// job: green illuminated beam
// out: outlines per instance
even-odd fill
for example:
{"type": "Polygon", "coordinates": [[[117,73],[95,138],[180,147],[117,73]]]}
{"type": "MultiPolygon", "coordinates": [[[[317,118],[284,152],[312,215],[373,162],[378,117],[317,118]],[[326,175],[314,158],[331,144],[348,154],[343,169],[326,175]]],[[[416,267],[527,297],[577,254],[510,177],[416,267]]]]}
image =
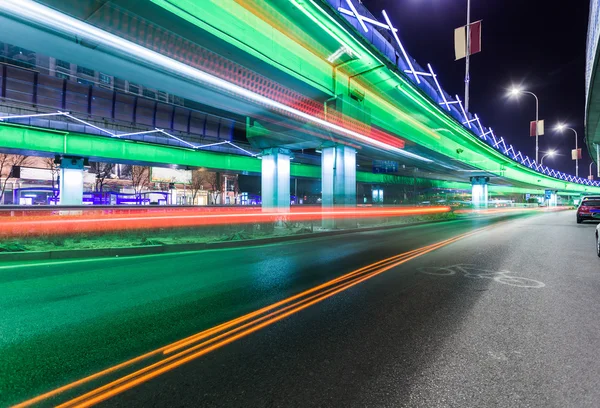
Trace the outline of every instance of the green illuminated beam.
{"type": "MultiPolygon", "coordinates": [[[[203,167],[235,172],[247,172],[261,174],[261,160],[254,157],[219,153],[126,140],[115,138],[74,133],[10,124],[0,124],[0,147],[17,151],[30,151],[81,157],[94,157],[99,159],[145,163],[159,165],[174,165],[194,167],[203,167]]],[[[379,184],[412,184],[415,180],[411,177],[381,174],[357,171],[357,182],[379,184]]],[[[318,166],[296,163],[291,163],[290,173],[292,177],[300,177],[320,179],[322,170],[318,166]]],[[[440,188],[470,190],[470,184],[466,183],[420,178],[416,178],[417,184],[440,188]]],[[[554,188],[545,184],[534,184],[530,188],[522,188],[490,185],[490,192],[536,193],[546,188],[554,188]]],[[[556,189],[563,192],[600,194],[600,189],[571,183],[562,183],[556,189]]]]}
{"type": "Polygon", "coordinates": [[[237,47],[241,50],[281,70],[286,73],[327,93],[331,93],[331,66],[327,61],[317,57],[304,47],[281,33],[278,28],[270,25],[258,16],[252,13],[234,0],[150,0],[155,4],[188,22],[237,47]]]}
{"type": "MultiPolygon", "coordinates": [[[[163,165],[174,165],[196,167],[203,167],[238,172],[248,172],[260,174],[261,170],[261,160],[254,157],[219,153],[182,148],[107,137],[65,132],[26,126],[10,124],[0,124],[0,147],[7,149],[26,151],[33,151],[72,156],[88,157],[92,156],[101,159],[119,161],[127,161],[163,165]]],[[[413,178],[409,178],[364,172],[357,172],[357,181],[368,183],[381,183],[394,184],[409,182],[413,178]]],[[[291,162],[290,176],[320,179],[321,175],[320,166],[309,165],[291,162]]]]}
{"type": "MultiPolygon", "coordinates": [[[[13,150],[41,152],[53,154],[84,157],[94,157],[107,160],[136,162],[160,165],[174,165],[196,167],[202,167],[237,172],[248,172],[260,174],[261,170],[261,160],[254,157],[219,153],[182,148],[107,137],[65,132],[19,125],[2,123],[0,127],[0,147],[13,150]]],[[[296,163],[291,163],[290,174],[294,177],[321,179],[321,170],[319,166],[296,163]]],[[[357,172],[357,179],[362,182],[383,183],[398,183],[400,179],[384,175],[364,172],[357,172]]]]}
{"type": "Polygon", "coordinates": [[[73,156],[87,157],[91,156],[108,160],[141,162],[142,163],[171,164],[185,166],[204,167],[236,171],[246,171],[260,173],[261,166],[259,160],[253,157],[219,153],[159,145],[115,138],[57,131],[24,126],[0,124],[0,146],[9,149],[28,150],[73,156]]]}

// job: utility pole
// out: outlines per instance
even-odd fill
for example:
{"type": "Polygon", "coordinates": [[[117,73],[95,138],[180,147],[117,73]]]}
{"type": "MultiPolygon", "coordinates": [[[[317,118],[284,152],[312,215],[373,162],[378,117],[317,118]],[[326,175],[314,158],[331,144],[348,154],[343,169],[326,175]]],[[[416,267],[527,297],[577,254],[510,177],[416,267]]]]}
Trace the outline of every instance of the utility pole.
{"type": "Polygon", "coordinates": [[[574,131],[575,133],[575,141],[576,159],[576,177],[579,177],[579,167],[578,163],[579,159],[578,144],[578,136],[576,131],[574,131]]]}
{"type": "Polygon", "coordinates": [[[469,110],[469,97],[470,67],[470,18],[471,0],[467,0],[467,13],[466,36],[466,55],[465,62],[466,60],[465,81],[465,111],[468,112],[469,110]]]}

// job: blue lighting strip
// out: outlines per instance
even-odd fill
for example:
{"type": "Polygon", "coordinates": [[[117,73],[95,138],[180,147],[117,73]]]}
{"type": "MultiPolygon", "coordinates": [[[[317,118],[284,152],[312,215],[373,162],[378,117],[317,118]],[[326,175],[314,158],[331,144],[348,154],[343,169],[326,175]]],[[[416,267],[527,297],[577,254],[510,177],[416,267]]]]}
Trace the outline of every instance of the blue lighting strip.
{"type": "Polygon", "coordinates": [[[450,96],[442,89],[431,66],[427,64],[427,71],[423,68],[407,54],[397,34],[397,30],[391,23],[384,10],[383,14],[386,24],[379,22],[368,10],[364,5],[356,0],[327,0],[329,4],[343,16],[348,22],[361,31],[370,34],[364,36],[395,65],[395,53],[399,50],[404,59],[398,59],[397,66],[399,71],[403,73],[405,77],[423,91],[437,103],[445,107],[451,115],[476,137],[516,162],[542,174],[569,182],[596,187],[600,187],[600,181],[594,181],[560,172],[551,168],[537,164],[527,156],[518,151],[511,145],[507,145],[502,137],[497,138],[489,127],[487,133],[478,116],[466,112],[458,95],[455,100],[451,100],[450,96]],[[365,23],[376,25],[390,30],[397,44],[392,44],[380,33],[376,30],[369,31],[365,23]],[[478,126],[471,126],[474,122],[478,126]]]}

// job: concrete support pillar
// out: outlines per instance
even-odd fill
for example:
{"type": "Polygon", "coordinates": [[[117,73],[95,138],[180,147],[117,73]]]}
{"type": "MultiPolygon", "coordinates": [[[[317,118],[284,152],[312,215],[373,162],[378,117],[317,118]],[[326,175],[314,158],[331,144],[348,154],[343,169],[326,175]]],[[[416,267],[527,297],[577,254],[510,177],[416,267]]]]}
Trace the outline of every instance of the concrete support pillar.
{"type": "Polygon", "coordinates": [[[59,205],[83,205],[83,182],[84,162],[84,158],[65,157],[61,159],[60,168],[60,181],[59,186],[60,192],[59,205]]]}
{"type": "Polygon", "coordinates": [[[550,196],[548,207],[556,207],[558,203],[558,196],[557,191],[553,191],[550,196]]]}
{"type": "Polygon", "coordinates": [[[262,159],[261,184],[262,207],[263,211],[276,211],[285,212],[290,210],[290,163],[291,153],[288,149],[274,148],[263,150],[262,159]]]}
{"type": "Polygon", "coordinates": [[[488,204],[488,187],[489,177],[471,177],[472,189],[472,203],[475,208],[487,208],[488,204]]]}
{"type": "MultiPolygon", "coordinates": [[[[356,149],[346,146],[340,145],[331,147],[322,148],[321,158],[322,178],[322,206],[324,210],[337,206],[352,207],[356,206],[356,149]]],[[[323,224],[324,228],[333,228],[337,225],[330,219],[324,219],[323,224]]]]}
{"type": "Polygon", "coordinates": [[[597,176],[600,180],[600,144],[596,144],[596,162],[597,176]]]}
{"type": "Polygon", "coordinates": [[[169,205],[176,205],[177,203],[177,191],[172,183],[169,183],[169,193],[167,201],[168,206],[169,205]]]}

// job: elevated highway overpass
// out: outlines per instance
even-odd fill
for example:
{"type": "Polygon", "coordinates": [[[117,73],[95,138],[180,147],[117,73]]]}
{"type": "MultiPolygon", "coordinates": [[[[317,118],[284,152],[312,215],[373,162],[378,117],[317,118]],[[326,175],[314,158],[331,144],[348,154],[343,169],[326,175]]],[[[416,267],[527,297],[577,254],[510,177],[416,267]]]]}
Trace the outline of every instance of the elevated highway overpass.
{"type": "MultiPolygon", "coordinates": [[[[536,164],[494,135],[476,116],[464,111],[458,97],[452,98],[441,89],[432,68],[423,69],[405,53],[387,16],[380,22],[358,3],[333,0],[212,1],[166,0],[67,1],[47,0],[37,2],[8,0],[0,5],[1,22],[7,29],[2,40],[82,65],[89,65],[116,76],[129,77],[207,106],[230,118],[246,118],[246,137],[253,148],[263,154],[263,159],[206,152],[198,148],[169,147],[115,138],[66,133],[2,125],[0,135],[3,149],[36,151],[71,156],[96,156],[109,159],[236,169],[265,172],[265,156],[274,158],[267,166],[279,173],[278,162],[281,158],[282,174],[330,177],[333,191],[338,179],[375,179],[382,176],[348,170],[335,176],[335,168],[325,171],[326,156],[337,158],[386,158],[426,170],[447,185],[469,185],[472,178],[513,191],[534,192],[546,189],[572,193],[600,192],[598,183],[566,175],[536,164]],[[289,153],[301,149],[326,149],[320,171],[317,166],[289,164],[289,153]]],[[[277,177],[265,183],[282,183],[279,190],[285,191],[285,177],[277,177]]],[[[353,189],[343,189],[336,195],[350,196],[353,189]]]]}
{"type": "MultiPolygon", "coordinates": [[[[600,2],[597,0],[590,0],[590,9],[586,52],[587,56],[586,61],[586,108],[585,125],[586,141],[591,158],[595,161],[596,165],[600,164],[600,75],[598,75],[600,56],[600,47],[598,46],[600,41],[600,2]]],[[[597,173],[600,179],[600,169],[597,168],[597,173]]]]}

